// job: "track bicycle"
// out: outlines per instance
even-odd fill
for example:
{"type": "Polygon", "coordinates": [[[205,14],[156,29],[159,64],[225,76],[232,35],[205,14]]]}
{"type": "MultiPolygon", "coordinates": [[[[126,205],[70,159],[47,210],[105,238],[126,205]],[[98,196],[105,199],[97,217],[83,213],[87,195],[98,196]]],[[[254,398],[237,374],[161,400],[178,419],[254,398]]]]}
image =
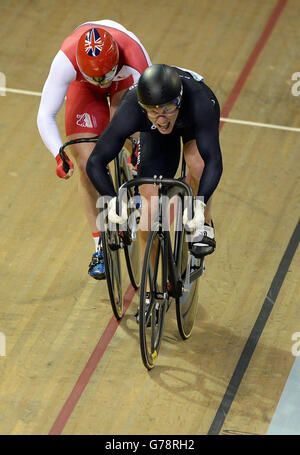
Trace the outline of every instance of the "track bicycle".
{"type": "Polygon", "coordinates": [[[204,257],[198,259],[193,256],[189,250],[188,234],[183,224],[183,213],[186,202],[190,204],[189,213],[193,213],[193,204],[194,196],[191,188],[185,181],[185,172],[186,166],[183,160],[180,179],[159,178],[155,176],[150,178],[139,177],[122,185],[118,194],[134,185],[153,184],[158,186],[158,215],[150,230],[146,246],[142,271],[140,290],[139,317],[139,335],[141,355],[145,366],[149,371],[155,366],[160,348],[164,329],[165,316],[173,300],[176,302],[176,316],[179,333],[184,340],[190,337],[193,328],[197,310],[199,278],[204,272],[204,257]],[[172,240],[169,225],[165,214],[166,202],[175,196],[178,201],[175,220],[175,231],[172,240]]]}
{"type": "MultiPolygon", "coordinates": [[[[113,231],[108,228],[107,207],[106,205],[100,208],[100,220],[101,234],[99,238],[99,244],[102,247],[108,291],[113,312],[117,319],[121,319],[123,315],[123,304],[122,281],[120,254],[120,249],[123,249],[128,273],[131,283],[134,289],[138,289],[140,281],[140,266],[138,256],[138,242],[134,240],[135,232],[125,233],[118,231],[113,231]]],[[[132,180],[132,174],[127,161],[127,154],[124,147],[114,160],[114,186],[116,190],[125,182],[132,180]]],[[[60,149],[59,153],[63,163],[63,168],[66,173],[70,170],[65,155],[65,149],[69,146],[77,143],[92,142],[97,142],[98,136],[97,137],[76,139],[66,142],[60,149]]],[[[133,185],[128,191],[128,198],[135,198],[136,190],[133,185]]],[[[134,210],[133,206],[129,211],[128,216],[134,210]]]]}

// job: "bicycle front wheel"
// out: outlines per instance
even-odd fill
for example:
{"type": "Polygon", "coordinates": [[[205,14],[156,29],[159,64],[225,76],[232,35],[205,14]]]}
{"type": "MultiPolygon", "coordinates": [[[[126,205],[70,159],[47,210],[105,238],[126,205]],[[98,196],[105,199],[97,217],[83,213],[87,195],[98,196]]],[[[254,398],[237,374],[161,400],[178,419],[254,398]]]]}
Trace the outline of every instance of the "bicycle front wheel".
{"type": "Polygon", "coordinates": [[[113,232],[107,231],[103,231],[101,235],[103,254],[104,263],[105,267],[106,279],[109,295],[113,312],[115,316],[118,320],[122,318],[123,314],[123,307],[122,286],[121,275],[120,256],[120,252],[119,248],[115,249],[114,246],[116,244],[114,236],[118,234],[113,232]]]}
{"type": "MultiPolygon", "coordinates": [[[[133,239],[130,245],[124,244],[124,248],[123,246],[125,256],[126,264],[130,281],[134,289],[138,290],[140,283],[140,268],[141,270],[139,251],[139,244],[138,239],[133,239]]],[[[133,178],[131,171],[129,168],[127,160],[127,155],[124,148],[119,155],[120,186],[133,178]]],[[[139,211],[133,208],[128,208],[128,218],[132,223],[136,223],[137,217],[135,216],[139,211]]],[[[128,201],[134,199],[134,191],[132,187],[127,193],[128,201]]],[[[138,231],[137,229],[136,235],[138,235],[138,231]]],[[[139,220],[140,213],[138,218],[139,220]]]]}
{"type": "Polygon", "coordinates": [[[164,256],[165,240],[159,236],[158,228],[149,233],[146,247],[141,280],[140,294],[139,317],[140,346],[142,359],[145,366],[149,371],[153,368],[157,359],[160,348],[163,333],[165,314],[168,307],[167,280],[167,261],[164,260],[164,256]]]}

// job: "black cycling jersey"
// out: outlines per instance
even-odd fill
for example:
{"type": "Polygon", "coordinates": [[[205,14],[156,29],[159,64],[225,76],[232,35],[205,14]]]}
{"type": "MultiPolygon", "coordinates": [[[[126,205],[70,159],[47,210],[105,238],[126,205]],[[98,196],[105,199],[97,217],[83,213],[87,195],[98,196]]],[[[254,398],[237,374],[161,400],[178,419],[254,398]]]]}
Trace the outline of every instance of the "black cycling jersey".
{"type": "Polygon", "coordinates": [[[138,103],[137,96],[137,84],[130,88],[125,94],[120,105],[109,124],[100,137],[87,163],[87,174],[95,187],[101,195],[116,196],[110,177],[107,171],[107,166],[118,154],[122,148],[126,139],[135,132],[140,132],[140,152],[138,172],[140,176],[152,177],[156,174],[165,177],[174,177],[179,163],[181,146],[180,139],[185,143],[192,139],[196,140],[197,147],[205,165],[199,184],[198,195],[203,196],[206,203],[218,185],[222,172],[222,159],[219,141],[219,132],[220,110],[218,101],[214,94],[203,81],[195,80],[189,72],[176,68],[181,78],[183,86],[183,92],[182,101],[174,127],[170,134],[161,134],[148,118],[146,113],[138,103]]]}

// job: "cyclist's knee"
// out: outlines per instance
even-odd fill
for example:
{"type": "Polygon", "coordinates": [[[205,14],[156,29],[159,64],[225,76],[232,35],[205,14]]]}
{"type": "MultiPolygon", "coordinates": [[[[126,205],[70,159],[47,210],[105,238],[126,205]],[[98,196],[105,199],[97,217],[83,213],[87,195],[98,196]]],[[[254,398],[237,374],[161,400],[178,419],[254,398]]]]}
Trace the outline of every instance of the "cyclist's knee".
{"type": "Polygon", "coordinates": [[[78,158],[77,156],[76,163],[79,171],[80,183],[85,187],[90,187],[92,184],[90,179],[88,175],[87,165],[88,161],[88,157],[86,156],[79,156],[78,158]]]}
{"type": "Polygon", "coordinates": [[[92,153],[87,159],[85,167],[85,171],[86,173],[89,177],[94,175],[95,173],[96,175],[96,169],[100,167],[102,163],[99,163],[99,156],[96,154],[92,153]]]}
{"type": "Polygon", "coordinates": [[[158,201],[158,195],[157,188],[152,185],[144,185],[140,187],[140,194],[142,198],[142,214],[140,222],[140,230],[148,232],[151,228],[152,223],[157,213],[158,201]]]}

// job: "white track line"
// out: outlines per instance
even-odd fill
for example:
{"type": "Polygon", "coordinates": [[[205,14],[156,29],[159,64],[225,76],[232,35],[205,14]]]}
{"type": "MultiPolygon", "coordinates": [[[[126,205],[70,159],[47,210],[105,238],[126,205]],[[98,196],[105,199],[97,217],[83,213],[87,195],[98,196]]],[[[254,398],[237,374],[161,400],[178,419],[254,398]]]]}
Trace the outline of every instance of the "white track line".
{"type": "Polygon", "coordinates": [[[271,128],[275,129],[284,130],[296,132],[300,132],[300,128],[290,127],[279,125],[269,124],[254,122],[249,121],[237,120],[227,118],[223,118],[221,117],[220,121],[226,122],[239,124],[251,126],[256,126],[260,127],[271,128]]]}
{"type": "MultiPolygon", "coordinates": [[[[223,122],[233,123],[243,125],[261,127],[274,129],[281,130],[296,132],[300,132],[300,128],[290,127],[279,125],[270,124],[255,122],[239,120],[234,119],[224,118],[221,117],[220,121],[223,122]]],[[[7,92],[27,95],[36,96],[41,96],[41,92],[30,91],[0,87],[0,94],[1,96],[1,92],[7,92]]]]}
{"type": "Polygon", "coordinates": [[[7,92],[20,94],[36,96],[41,96],[41,92],[29,91],[18,89],[12,89],[8,88],[0,87],[0,95],[2,91],[3,92],[7,92]]]}

